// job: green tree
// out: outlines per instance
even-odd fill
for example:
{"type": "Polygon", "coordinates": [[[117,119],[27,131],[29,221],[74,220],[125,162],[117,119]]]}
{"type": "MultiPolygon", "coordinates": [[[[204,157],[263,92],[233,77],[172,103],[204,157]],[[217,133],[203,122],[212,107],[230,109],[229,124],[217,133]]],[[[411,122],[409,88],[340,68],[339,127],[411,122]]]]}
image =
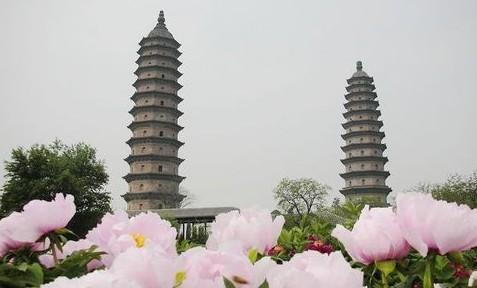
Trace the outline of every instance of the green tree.
{"type": "Polygon", "coordinates": [[[33,199],[52,200],[56,193],[70,194],[74,196],[77,211],[74,217],[70,222],[68,228],[80,236],[84,236],[88,230],[94,227],[104,214],[111,211],[111,198],[110,193],[104,191],[108,178],[103,161],[96,159],[96,150],[84,143],[68,146],[57,140],[49,145],[35,145],[28,149],[18,148],[13,150],[11,154],[11,160],[6,162],[6,180],[0,202],[0,213],[5,216],[12,212],[21,210],[24,205],[33,199]]]}
{"type": "Polygon", "coordinates": [[[422,183],[417,185],[413,190],[418,192],[431,193],[435,199],[444,200],[450,202],[455,202],[459,204],[465,204],[472,208],[477,208],[477,171],[474,171],[473,173],[467,176],[457,175],[453,175],[448,178],[443,184],[434,184],[422,183]]]}
{"type": "Polygon", "coordinates": [[[328,185],[322,184],[310,178],[293,179],[283,178],[274,191],[274,196],[278,203],[279,208],[285,213],[290,214],[295,214],[301,217],[308,215],[320,208],[324,207],[326,197],[331,189],[328,185]]]}

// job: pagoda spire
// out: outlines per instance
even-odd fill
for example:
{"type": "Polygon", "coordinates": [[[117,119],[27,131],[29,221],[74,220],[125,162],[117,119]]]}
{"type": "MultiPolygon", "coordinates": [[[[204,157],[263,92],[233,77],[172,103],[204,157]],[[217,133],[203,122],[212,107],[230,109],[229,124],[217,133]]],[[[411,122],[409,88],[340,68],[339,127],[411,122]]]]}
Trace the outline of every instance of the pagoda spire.
{"type": "Polygon", "coordinates": [[[156,26],[157,29],[157,27],[166,28],[165,21],[164,11],[162,9],[159,14],[158,20],[157,20],[158,22],[156,26]]]}
{"type": "Polygon", "coordinates": [[[134,102],[134,106],[129,112],[133,117],[133,122],[127,127],[132,131],[132,136],[127,142],[131,149],[131,153],[125,160],[130,166],[130,173],[124,177],[129,187],[129,191],[123,196],[127,203],[127,210],[131,213],[140,210],[170,208],[179,208],[180,203],[184,196],[179,193],[179,186],[184,177],[178,175],[179,166],[183,160],[178,157],[179,148],[184,144],[178,140],[178,135],[182,128],[178,123],[178,119],[183,113],[177,108],[182,99],[177,93],[182,87],[177,81],[182,74],[177,70],[181,63],[178,58],[181,54],[178,49],[180,45],[165,26],[164,14],[161,10],[156,27],[140,42],[139,57],[137,61],[138,67],[135,72],[137,79],[133,85],[136,91],[131,98],[134,102]]]}
{"type": "Polygon", "coordinates": [[[162,9],[159,14],[158,23],[164,24],[165,22],[164,12],[162,9]]]}
{"type": "Polygon", "coordinates": [[[340,161],[345,165],[345,173],[339,174],[345,181],[345,187],[339,191],[348,198],[353,199],[368,197],[373,197],[385,206],[387,196],[391,190],[385,182],[390,173],[385,170],[384,166],[389,159],[383,155],[387,146],[381,142],[386,135],[380,130],[384,123],[379,119],[381,112],[377,109],[380,103],[376,100],[377,96],[375,90],[374,79],[363,71],[363,66],[361,61],[357,61],[356,66],[356,71],[351,78],[347,80],[348,85],[346,89],[348,93],[345,95],[346,103],[344,104],[346,111],[343,115],[347,122],[342,125],[346,132],[342,135],[345,145],[341,147],[346,157],[340,161]]]}

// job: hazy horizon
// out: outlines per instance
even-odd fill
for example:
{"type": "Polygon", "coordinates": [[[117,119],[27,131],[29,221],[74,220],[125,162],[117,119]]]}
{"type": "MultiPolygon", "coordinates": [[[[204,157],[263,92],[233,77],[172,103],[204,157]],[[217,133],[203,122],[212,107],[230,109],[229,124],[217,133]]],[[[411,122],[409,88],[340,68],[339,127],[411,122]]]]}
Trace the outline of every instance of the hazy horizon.
{"type": "MultiPolygon", "coordinates": [[[[5,0],[0,11],[0,60],[2,64],[0,71],[0,161],[8,160],[12,148],[51,143],[56,137],[67,144],[84,142],[97,148],[99,158],[105,160],[110,180],[107,190],[112,192],[115,209],[124,209],[125,203],[119,196],[127,192],[127,183],[121,178],[130,170],[124,159],[130,152],[125,142],[131,135],[127,126],[133,119],[127,112],[134,106],[131,100],[139,41],[154,27],[160,10],[164,10],[167,28],[181,45],[180,70],[184,75],[178,81],[185,87],[178,92],[184,100],[178,108],[185,113],[178,121],[184,128],[178,138],[185,143],[178,155],[185,159],[178,172],[187,178],[182,184],[197,197],[192,207],[228,206],[243,207],[254,206],[275,207],[272,191],[281,178],[310,177],[333,187],[333,198],[345,182],[337,175],[345,169],[339,160],[345,155],[340,151],[346,80],[355,70],[356,61],[363,61],[364,71],[374,78],[386,137],[388,162],[385,167],[391,174],[386,183],[396,192],[407,190],[420,182],[443,182],[451,173],[468,174],[477,169],[475,122],[473,118],[477,101],[473,86],[477,73],[477,32],[477,1],[332,1],[300,1],[300,6],[287,1],[254,1],[226,2],[215,0],[193,1],[142,1],[5,0]]],[[[0,169],[0,184],[5,183],[3,163],[0,169]]]]}

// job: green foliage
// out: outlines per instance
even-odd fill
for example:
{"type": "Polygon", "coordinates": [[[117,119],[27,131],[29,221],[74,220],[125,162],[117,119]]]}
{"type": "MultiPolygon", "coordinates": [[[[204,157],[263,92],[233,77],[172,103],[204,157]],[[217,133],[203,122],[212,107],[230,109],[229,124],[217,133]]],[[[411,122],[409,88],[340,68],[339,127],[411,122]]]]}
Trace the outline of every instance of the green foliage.
{"type": "Polygon", "coordinates": [[[467,287],[468,276],[463,277],[459,277],[456,271],[459,269],[468,269],[470,264],[460,255],[457,257],[451,254],[445,255],[439,255],[431,252],[427,257],[421,257],[418,253],[414,252],[405,258],[399,261],[385,261],[372,264],[368,266],[359,265],[364,272],[365,276],[365,284],[369,287],[386,287],[409,288],[416,287],[429,288],[433,288],[435,283],[443,283],[441,287],[467,287]]]}
{"type": "Polygon", "coordinates": [[[59,262],[53,267],[44,271],[45,277],[45,283],[52,281],[58,277],[63,276],[71,278],[79,277],[88,273],[87,264],[94,260],[100,260],[103,252],[95,252],[96,246],[92,246],[92,247],[86,250],[81,250],[73,252],[70,256],[59,262]]]}
{"type": "Polygon", "coordinates": [[[443,184],[436,184],[422,183],[418,185],[412,190],[418,192],[431,193],[435,199],[444,200],[448,202],[455,202],[459,204],[465,204],[474,209],[477,208],[477,171],[475,171],[470,175],[466,176],[458,175],[453,175],[448,178],[443,184]]]}
{"type": "Polygon", "coordinates": [[[470,268],[475,271],[477,270],[477,248],[473,248],[475,249],[472,249],[462,253],[464,260],[465,263],[469,263],[469,268],[470,268]]]}
{"type": "Polygon", "coordinates": [[[365,206],[366,205],[362,202],[358,202],[352,201],[347,200],[346,202],[340,205],[335,206],[333,209],[333,213],[345,220],[344,221],[343,226],[344,226],[348,229],[352,229],[352,228],[358,219],[360,215],[362,210],[365,206]]]}
{"type": "Polygon", "coordinates": [[[24,262],[18,265],[14,265],[6,263],[0,264],[0,287],[12,287],[16,288],[27,287],[39,287],[44,281],[44,274],[42,268],[38,263],[28,264],[24,262]]]}
{"type": "Polygon", "coordinates": [[[184,252],[194,247],[201,246],[201,245],[192,241],[188,240],[181,239],[179,238],[176,243],[176,249],[179,254],[184,252]]]}
{"type": "Polygon", "coordinates": [[[317,209],[323,207],[325,202],[325,199],[331,189],[329,186],[322,184],[310,178],[293,179],[283,178],[274,191],[274,198],[278,201],[278,205],[283,212],[287,214],[298,214],[300,217],[311,213],[317,209]]]}
{"type": "Polygon", "coordinates": [[[472,208],[477,208],[477,172],[475,172],[467,177],[459,175],[454,175],[448,178],[446,182],[440,185],[436,185],[432,190],[432,194],[434,198],[451,202],[455,202],[459,204],[465,204],[472,208]]]}
{"type": "MultiPolygon", "coordinates": [[[[321,247],[313,246],[313,249],[319,248],[325,246],[333,250],[340,246],[338,241],[330,235],[334,227],[334,225],[313,215],[308,215],[307,217],[303,217],[299,224],[288,229],[283,228],[277,242],[277,247],[280,249],[275,252],[277,253],[272,253],[274,259],[280,262],[289,260],[293,255],[310,249],[310,245],[316,242],[321,247]]],[[[325,253],[323,249],[322,253],[325,253]]]]}
{"type": "Polygon", "coordinates": [[[52,281],[58,277],[63,276],[70,278],[83,276],[88,273],[87,264],[94,260],[99,260],[103,252],[95,252],[96,247],[94,245],[88,249],[76,251],[61,261],[55,260],[55,264],[52,268],[47,268],[41,265],[38,257],[43,254],[48,255],[55,255],[55,251],[61,251],[67,240],[64,236],[72,233],[64,228],[50,233],[38,240],[38,244],[43,243],[51,243],[44,251],[34,251],[29,246],[15,251],[11,251],[1,258],[0,267],[0,287],[13,287],[17,288],[26,287],[38,287],[42,284],[52,281]]]}
{"type": "Polygon", "coordinates": [[[95,226],[104,214],[111,211],[110,205],[111,195],[103,190],[108,181],[108,177],[106,173],[104,163],[96,158],[96,149],[82,143],[71,146],[67,146],[56,140],[53,144],[47,146],[43,145],[35,145],[29,149],[18,148],[13,150],[11,154],[11,160],[6,162],[6,182],[3,187],[3,194],[1,198],[0,213],[5,216],[14,211],[18,211],[31,200],[36,199],[51,201],[57,192],[74,195],[77,212],[69,224],[68,228],[74,231],[80,236],[84,236],[89,230],[95,226]]]}
{"type": "Polygon", "coordinates": [[[205,244],[206,243],[208,238],[208,234],[205,227],[203,226],[193,226],[192,234],[191,239],[193,242],[201,244],[205,244]]]}
{"type": "Polygon", "coordinates": [[[225,288],[235,288],[235,286],[232,281],[224,277],[223,279],[224,281],[225,288]]]}

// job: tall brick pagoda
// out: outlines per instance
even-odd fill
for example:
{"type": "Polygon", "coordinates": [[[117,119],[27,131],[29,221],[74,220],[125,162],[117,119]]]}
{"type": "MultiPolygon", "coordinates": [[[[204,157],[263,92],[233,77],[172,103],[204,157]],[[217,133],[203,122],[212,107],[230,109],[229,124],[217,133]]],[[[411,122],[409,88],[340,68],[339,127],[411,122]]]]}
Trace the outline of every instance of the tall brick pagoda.
{"type": "Polygon", "coordinates": [[[347,111],[343,114],[346,121],[343,125],[345,132],[342,136],[346,144],[340,148],[346,153],[345,158],[341,161],[345,166],[345,173],[339,174],[345,181],[345,187],[340,190],[341,193],[351,200],[364,197],[372,197],[383,204],[386,204],[386,198],[391,190],[385,183],[386,179],[390,174],[384,167],[385,163],[389,160],[383,154],[386,149],[386,144],[381,143],[386,134],[380,130],[384,123],[379,119],[381,112],[377,109],[380,103],[376,100],[377,96],[375,91],[374,80],[363,71],[361,61],[357,61],[357,70],[347,82],[348,86],[346,87],[347,93],[345,97],[347,101],[344,105],[347,111]]]}
{"type": "Polygon", "coordinates": [[[137,89],[131,98],[135,105],[129,112],[134,118],[132,122],[128,127],[132,132],[132,136],[127,142],[131,149],[131,153],[125,160],[130,166],[130,172],[124,178],[129,186],[129,191],[123,196],[127,203],[127,211],[132,211],[171,208],[178,208],[183,196],[179,192],[179,185],[184,178],[178,175],[179,166],[183,160],[178,157],[178,150],[184,144],[178,140],[178,134],[184,128],[178,125],[178,119],[183,113],[178,110],[178,105],[183,99],[177,95],[182,86],[178,83],[178,79],[182,74],[177,70],[181,63],[177,58],[182,54],[177,49],[181,46],[173,37],[166,27],[164,13],[160,11],[157,25],[148,35],[140,41],[139,57],[137,61],[138,67],[135,73],[139,79],[132,85],[137,89]]]}

